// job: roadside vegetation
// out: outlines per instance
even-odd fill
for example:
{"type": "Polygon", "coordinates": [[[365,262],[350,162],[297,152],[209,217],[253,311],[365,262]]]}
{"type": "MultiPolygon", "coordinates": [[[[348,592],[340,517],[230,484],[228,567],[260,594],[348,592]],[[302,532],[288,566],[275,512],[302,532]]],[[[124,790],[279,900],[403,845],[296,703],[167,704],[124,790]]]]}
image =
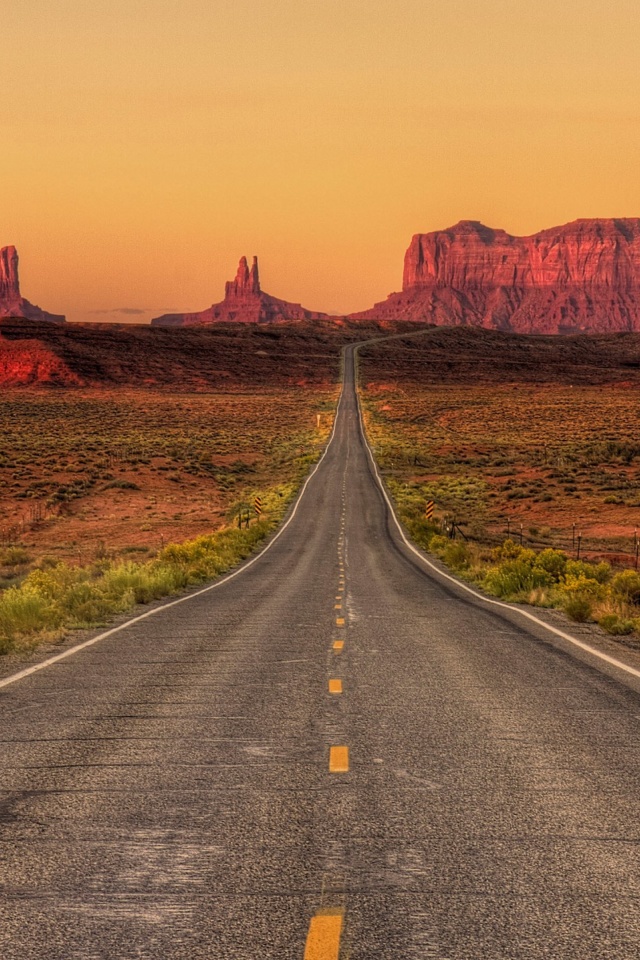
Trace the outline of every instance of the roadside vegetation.
{"type": "MultiPolygon", "coordinates": [[[[304,474],[301,465],[295,481],[259,492],[264,513],[247,525],[238,526],[238,517],[247,516],[245,500],[232,504],[229,513],[232,521],[220,530],[180,543],[169,543],[150,559],[98,559],[89,565],[72,565],[44,556],[18,584],[7,587],[0,594],[0,654],[26,647],[38,641],[61,639],[69,629],[93,627],[107,623],[110,618],[130,610],[137,604],[149,602],[180,593],[187,589],[212,580],[230,570],[250,555],[277,526],[295,495],[304,474]]],[[[18,568],[27,562],[22,548],[10,547],[0,551],[0,566],[18,568]]],[[[304,473],[313,461],[310,457],[305,465],[304,473]]]]}
{"type": "Polygon", "coordinates": [[[441,525],[428,522],[424,516],[425,493],[417,487],[410,488],[387,477],[387,485],[398,509],[398,513],[411,538],[416,544],[437,557],[461,578],[476,585],[487,594],[507,601],[563,610],[573,622],[596,621],[608,634],[627,638],[635,647],[640,636],[640,573],[633,569],[615,569],[608,561],[592,562],[573,559],[564,551],[551,548],[533,550],[508,539],[493,547],[476,542],[453,539],[443,534],[441,525]]]}
{"type": "Polygon", "coordinates": [[[362,351],[360,370],[365,426],[381,471],[402,520],[415,542],[439,558],[460,576],[500,599],[562,609],[572,620],[597,622],[608,632],[638,646],[640,633],[640,574],[637,569],[640,532],[640,443],[637,438],[640,391],[628,344],[613,337],[602,346],[601,365],[584,362],[593,338],[554,340],[547,357],[544,338],[488,338],[473,330],[454,340],[452,332],[436,330],[423,338],[377,344],[362,351]],[[433,500],[433,522],[427,520],[424,508],[433,500]],[[555,354],[564,350],[562,364],[555,354]],[[460,343],[470,341],[465,353],[460,343]]]}
{"type": "Polygon", "coordinates": [[[339,388],[329,384],[322,388],[283,387],[239,394],[171,395],[148,392],[106,392],[71,391],[59,394],[17,391],[5,398],[0,416],[0,653],[25,648],[43,640],[57,641],[71,629],[99,626],[139,604],[174,595],[223,574],[246,558],[274,530],[329,437],[339,388]],[[261,498],[262,514],[255,514],[255,497],[261,498]]]}

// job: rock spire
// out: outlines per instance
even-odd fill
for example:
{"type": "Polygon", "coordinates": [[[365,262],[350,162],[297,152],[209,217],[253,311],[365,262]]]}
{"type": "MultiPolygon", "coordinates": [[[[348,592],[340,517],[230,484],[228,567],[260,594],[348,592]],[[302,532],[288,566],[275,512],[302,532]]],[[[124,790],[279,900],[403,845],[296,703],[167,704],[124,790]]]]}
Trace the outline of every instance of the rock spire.
{"type": "Polygon", "coordinates": [[[0,318],[9,317],[20,319],[39,320],[57,322],[65,322],[65,316],[51,314],[32,304],[21,296],[19,281],[18,264],[18,255],[15,246],[7,246],[0,249],[0,318]]]}
{"type": "Polygon", "coordinates": [[[248,265],[247,258],[243,256],[240,260],[235,279],[226,283],[225,288],[225,300],[236,299],[242,299],[248,297],[257,297],[261,294],[258,266],[258,259],[255,255],[250,269],[248,265]]]}
{"type": "Polygon", "coordinates": [[[11,301],[20,299],[20,295],[18,269],[18,255],[15,246],[8,246],[0,249],[0,300],[11,301]]]}
{"type": "Polygon", "coordinates": [[[208,324],[217,322],[250,323],[262,323],[330,319],[326,314],[308,310],[299,304],[291,303],[269,295],[261,289],[259,275],[258,258],[254,257],[250,268],[246,257],[241,257],[235,279],[226,283],[224,300],[214,304],[206,310],[192,313],[166,314],[151,321],[152,326],[178,326],[208,324]]]}

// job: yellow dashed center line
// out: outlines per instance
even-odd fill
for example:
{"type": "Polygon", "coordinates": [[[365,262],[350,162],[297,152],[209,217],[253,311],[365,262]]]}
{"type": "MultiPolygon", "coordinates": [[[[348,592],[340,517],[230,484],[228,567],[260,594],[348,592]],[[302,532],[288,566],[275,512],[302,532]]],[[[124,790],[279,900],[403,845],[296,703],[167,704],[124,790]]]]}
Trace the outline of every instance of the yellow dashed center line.
{"type": "Polygon", "coordinates": [[[344,617],[337,617],[336,620],[336,625],[339,626],[344,626],[345,622],[345,621],[344,617]]]}
{"type": "Polygon", "coordinates": [[[333,746],[330,748],[329,767],[329,771],[332,773],[340,773],[349,772],[349,750],[347,746],[333,746]]]}
{"type": "Polygon", "coordinates": [[[342,608],[342,604],[341,603],[337,603],[334,605],[334,609],[339,610],[343,609],[342,608]]]}
{"type": "Polygon", "coordinates": [[[343,650],[344,646],[344,641],[342,640],[336,640],[333,644],[333,650],[338,652],[343,650]]]}
{"type": "Polygon", "coordinates": [[[343,691],[342,686],[342,679],[329,679],[329,692],[332,694],[342,694],[343,691]]]}
{"type": "Polygon", "coordinates": [[[311,919],[305,947],[304,960],[338,960],[343,922],[343,912],[335,911],[336,912],[319,913],[311,919]]]}

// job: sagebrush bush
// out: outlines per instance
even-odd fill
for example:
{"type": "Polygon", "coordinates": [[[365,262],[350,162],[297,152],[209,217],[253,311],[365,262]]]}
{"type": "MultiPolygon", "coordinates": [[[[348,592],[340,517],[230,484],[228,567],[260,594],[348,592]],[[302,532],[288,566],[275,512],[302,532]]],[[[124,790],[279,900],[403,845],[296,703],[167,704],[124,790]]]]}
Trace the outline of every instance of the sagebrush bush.
{"type": "Polygon", "coordinates": [[[593,608],[593,602],[588,596],[578,594],[570,596],[564,601],[563,608],[568,617],[575,622],[586,622],[592,618],[593,608]]]}
{"type": "Polygon", "coordinates": [[[0,565],[12,568],[20,566],[24,566],[30,562],[31,557],[27,550],[18,546],[12,546],[0,550],[0,565]]]}
{"type": "Polygon", "coordinates": [[[503,598],[522,598],[523,594],[530,594],[533,590],[549,586],[552,582],[552,578],[546,571],[523,559],[514,559],[492,567],[485,574],[481,582],[488,592],[503,598]]]}
{"type": "Polygon", "coordinates": [[[59,625],[59,615],[50,600],[40,594],[34,588],[24,585],[17,587],[11,587],[0,596],[0,636],[7,642],[13,641],[17,637],[53,628],[59,625]]]}
{"type": "Polygon", "coordinates": [[[611,613],[605,615],[598,620],[599,625],[607,632],[613,635],[624,636],[628,635],[634,632],[635,625],[633,620],[620,618],[617,614],[611,613]]]}
{"type": "Polygon", "coordinates": [[[624,570],[614,576],[611,580],[611,589],[614,594],[621,597],[631,603],[640,603],[640,573],[634,570],[624,570]]]}

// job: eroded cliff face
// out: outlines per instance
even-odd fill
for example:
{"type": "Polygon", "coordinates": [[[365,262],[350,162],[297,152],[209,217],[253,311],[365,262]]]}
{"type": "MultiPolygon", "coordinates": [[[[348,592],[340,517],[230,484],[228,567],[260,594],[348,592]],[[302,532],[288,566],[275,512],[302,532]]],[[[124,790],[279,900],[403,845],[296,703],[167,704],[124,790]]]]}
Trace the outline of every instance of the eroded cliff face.
{"type": "Polygon", "coordinates": [[[240,261],[236,275],[235,280],[227,282],[225,286],[225,300],[236,299],[258,296],[261,292],[259,277],[257,257],[254,256],[251,269],[249,269],[247,259],[243,256],[240,261]]]}
{"type": "Polygon", "coordinates": [[[14,317],[19,319],[40,320],[58,322],[65,322],[65,316],[51,314],[32,304],[21,296],[20,289],[18,267],[18,255],[15,246],[7,246],[0,249],[0,318],[7,317],[14,317]]]}
{"type": "Polygon", "coordinates": [[[235,279],[225,284],[225,299],[200,312],[190,313],[168,314],[152,319],[151,326],[186,326],[225,322],[258,323],[320,319],[329,319],[326,314],[310,311],[298,304],[294,304],[274,297],[261,290],[257,257],[253,257],[252,265],[250,269],[246,257],[241,257],[235,279]]]}
{"type": "Polygon", "coordinates": [[[370,310],[352,316],[359,319],[410,319],[442,324],[465,324],[530,333],[640,330],[640,218],[628,219],[581,220],[527,237],[516,237],[473,221],[463,221],[450,229],[414,236],[404,258],[403,291],[393,295],[370,310]]]}
{"type": "Polygon", "coordinates": [[[18,255],[15,246],[8,246],[0,249],[0,300],[20,300],[20,295],[18,269],[18,255]]]}

